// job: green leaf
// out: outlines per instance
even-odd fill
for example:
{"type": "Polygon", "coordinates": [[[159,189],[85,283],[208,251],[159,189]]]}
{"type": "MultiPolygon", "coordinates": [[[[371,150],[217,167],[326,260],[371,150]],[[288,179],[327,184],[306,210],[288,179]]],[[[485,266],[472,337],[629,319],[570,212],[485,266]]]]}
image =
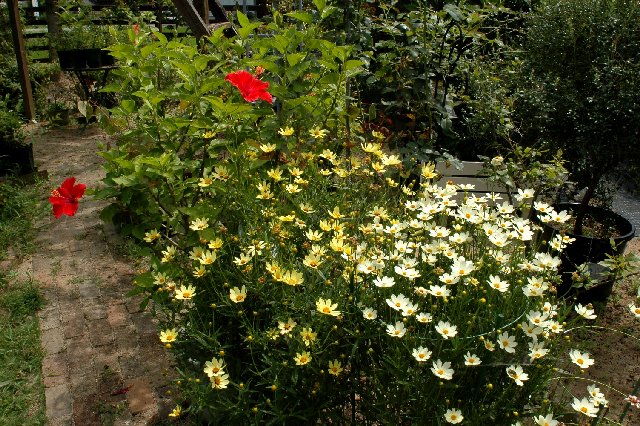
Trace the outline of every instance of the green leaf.
{"type": "Polygon", "coordinates": [[[295,11],[294,12],[290,12],[285,15],[289,16],[300,21],[308,24],[312,24],[313,22],[313,16],[309,13],[307,12],[295,11]]]}
{"type": "Polygon", "coordinates": [[[299,63],[299,61],[305,57],[307,55],[304,53],[293,53],[286,56],[288,62],[290,66],[294,66],[299,63]]]}
{"type": "Polygon", "coordinates": [[[117,204],[113,203],[106,207],[100,212],[99,216],[101,220],[107,223],[113,223],[113,217],[119,212],[119,208],[117,204]]]}
{"type": "Polygon", "coordinates": [[[326,0],[313,0],[314,4],[319,12],[323,12],[326,6],[326,0]]]}
{"type": "Polygon", "coordinates": [[[454,4],[450,3],[448,3],[444,5],[443,10],[447,12],[447,13],[453,20],[457,22],[462,21],[464,17],[463,16],[462,12],[459,7],[454,4]]]}
{"type": "Polygon", "coordinates": [[[246,15],[240,11],[237,11],[237,15],[238,22],[241,27],[245,27],[249,25],[250,25],[250,21],[246,15]]]}

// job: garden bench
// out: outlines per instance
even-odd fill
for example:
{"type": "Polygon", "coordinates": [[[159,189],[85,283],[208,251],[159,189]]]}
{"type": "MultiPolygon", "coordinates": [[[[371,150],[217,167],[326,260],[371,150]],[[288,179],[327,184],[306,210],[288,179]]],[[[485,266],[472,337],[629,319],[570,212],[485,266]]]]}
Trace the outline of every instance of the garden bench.
{"type": "Polygon", "coordinates": [[[438,185],[444,186],[449,182],[459,185],[474,185],[474,189],[467,191],[459,190],[457,195],[453,198],[457,201],[462,201],[464,193],[473,194],[479,197],[491,193],[501,194],[504,200],[508,200],[508,188],[502,183],[491,180],[484,170],[484,164],[480,162],[461,161],[457,165],[451,162],[438,162],[436,165],[436,171],[441,177],[438,185]],[[455,167],[461,164],[462,168],[455,167]]]}

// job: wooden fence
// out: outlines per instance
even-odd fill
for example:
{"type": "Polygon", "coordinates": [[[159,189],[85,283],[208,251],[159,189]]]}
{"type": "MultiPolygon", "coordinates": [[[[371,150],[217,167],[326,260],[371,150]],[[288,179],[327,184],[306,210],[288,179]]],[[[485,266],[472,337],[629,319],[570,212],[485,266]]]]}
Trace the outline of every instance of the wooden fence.
{"type": "MultiPolygon", "coordinates": [[[[45,6],[32,6],[31,1],[19,1],[20,8],[23,19],[23,32],[28,53],[31,59],[36,62],[51,62],[51,57],[50,41],[48,36],[47,11],[45,6]]],[[[156,17],[156,24],[159,30],[166,34],[171,35],[175,33],[186,34],[189,30],[175,9],[151,4],[147,5],[141,5],[136,9],[141,12],[152,12],[156,17]]],[[[246,14],[257,16],[262,16],[268,8],[268,2],[264,0],[222,0],[222,4],[228,12],[239,10],[246,14]]],[[[125,25],[129,22],[122,20],[109,20],[95,19],[92,24],[99,25],[125,25]]],[[[97,12],[114,7],[113,5],[104,4],[96,5],[92,4],[86,6],[97,12]]],[[[209,24],[215,22],[214,15],[210,14],[209,24]]]]}

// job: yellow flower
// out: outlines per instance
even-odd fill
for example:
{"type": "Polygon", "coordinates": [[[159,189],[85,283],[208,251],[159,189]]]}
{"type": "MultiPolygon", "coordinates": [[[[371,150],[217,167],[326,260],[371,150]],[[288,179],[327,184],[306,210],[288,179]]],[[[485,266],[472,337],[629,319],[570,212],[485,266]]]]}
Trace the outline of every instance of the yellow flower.
{"type": "Polygon", "coordinates": [[[336,237],[331,240],[329,245],[331,249],[337,252],[343,252],[345,249],[344,240],[345,239],[336,237]]]}
{"type": "Polygon", "coordinates": [[[211,386],[216,389],[226,389],[229,383],[228,376],[227,374],[220,374],[222,375],[214,376],[210,377],[211,382],[211,386]]]}
{"type": "Polygon", "coordinates": [[[196,293],[194,288],[196,287],[190,286],[185,287],[183,284],[180,288],[175,290],[175,298],[179,300],[191,300],[196,293]]]}
{"type": "Polygon", "coordinates": [[[176,418],[180,416],[181,414],[181,410],[182,410],[180,405],[177,405],[168,415],[169,417],[176,418]]]}
{"type": "Polygon", "coordinates": [[[160,238],[161,236],[159,232],[155,229],[145,233],[144,241],[150,243],[160,238]]]}
{"type": "Polygon", "coordinates": [[[202,134],[202,137],[206,139],[210,139],[214,137],[216,135],[211,131],[207,131],[202,134]]]}
{"type": "Polygon", "coordinates": [[[303,274],[299,272],[295,271],[286,271],[282,276],[280,280],[282,282],[288,285],[295,286],[302,284],[304,281],[303,274]]]}
{"type": "Polygon", "coordinates": [[[288,184],[285,186],[285,190],[291,194],[301,192],[302,190],[298,185],[294,184],[288,184]]]}
{"type": "Polygon", "coordinates": [[[376,173],[384,173],[386,170],[385,166],[382,164],[377,162],[373,162],[371,165],[373,169],[376,173]]]}
{"type": "Polygon", "coordinates": [[[274,262],[275,263],[271,263],[267,262],[265,265],[266,269],[271,275],[275,275],[276,273],[280,272],[281,268],[274,262]]]}
{"type": "Polygon", "coordinates": [[[293,167],[289,169],[289,173],[294,177],[299,177],[304,173],[303,170],[302,170],[297,167],[293,167]]]}
{"type": "Polygon", "coordinates": [[[296,357],[294,357],[296,364],[300,366],[308,364],[311,360],[312,358],[308,351],[307,353],[305,350],[305,352],[299,353],[296,354],[296,357]]]}
{"type": "Polygon", "coordinates": [[[195,231],[203,230],[207,228],[208,228],[208,219],[204,218],[198,218],[194,220],[190,224],[189,228],[195,231]]]}
{"type": "Polygon", "coordinates": [[[367,143],[362,145],[362,147],[363,151],[374,155],[378,157],[382,156],[382,154],[383,154],[379,145],[369,144],[371,143],[367,143]]]}
{"type": "Polygon", "coordinates": [[[343,369],[339,360],[332,360],[334,361],[329,361],[329,365],[328,370],[329,374],[336,376],[337,378],[343,370],[343,369]]]}
{"type": "Polygon", "coordinates": [[[214,358],[210,361],[206,361],[205,364],[204,372],[208,377],[212,377],[217,376],[224,374],[223,367],[224,369],[224,362],[220,359],[214,358]]]}
{"type": "Polygon", "coordinates": [[[221,248],[223,244],[223,240],[218,237],[210,242],[209,241],[208,247],[212,249],[217,250],[221,248]]]}
{"type": "Polygon", "coordinates": [[[425,164],[422,168],[421,172],[422,176],[426,179],[435,179],[438,175],[435,171],[435,164],[430,162],[430,163],[425,164]]]}
{"type": "Polygon", "coordinates": [[[217,166],[215,172],[213,173],[213,177],[220,180],[225,181],[227,181],[231,176],[229,170],[224,166],[217,166]]]}
{"type": "Polygon", "coordinates": [[[166,248],[167,249],[162,251],[163,256],[161,260],[162,263],[166,263],[171,261],[174,257],[176,253],[176,248],[173,246],[169,246],[166,248]]]}
{"type": "Polygon", "coordinates": [[[279,321],[278,323],[278,327],[280,334],[285,335],[290,333],[297,324],[292,318],[290,318],[285,322],[279,321]]]}
{"type": "Polygon", "coordinates": [[[308,214],[313,213],[315,210],[310,206],[304,203],[301,203],[299,206],[301,211],[308,214]]]}
{"type": "Polygon", "coordinates": [[[282,136],[290,136],[294,134],[294,129],[291,127],[286,127],[284,128],[280,128],[278,131],[278,133],[282,136]]]}
{"type": "Polygon", "coordinates": [[[201,255],[198,259],[201,264],[204,265],[210,265],[214,263],[217,258],[217,255],[215,251],[211,251],[207,250],[208,251],[203,251],[201,255]]]}
{"type": "Polygon", "coordinates": [[[309,254],[304,258],[303,263],[305,265],[311,268],[315,269],[321,265],[322,263],[322,259],[318,256],[314,254],[309,254]]]}
{"type": "Polygon", "coordinates": [[[199,181],[198,186],[204,188],[205,188],[213,184],[213,180],[212,178],[208,176],[205,176],[199,179],[199,181]]]}
{"type": "Polygon", "coordinates": [[[382,163],[386,166],[393,166],[398,165],[402,163],[398,156],[396,155],[390,155],[388,156],[383,154],[382,159],[382,163]]]}
{"type": "Polygon", "coordinates": [[[377,139],[385,139],[385,135],[382,133],[375,130],[372,131],[372,136],[377,139]]]}
{"type": "Polygon", "coordinates": [[[306,346],[310,346],[316,339],[317,337],[317,333],[313,332],[311,328],[303,328],[300,334],[306,346]]]}
{"type": "Polygon", "coordinates": [[[274,152],[276,150],[277,146],[274,144],[261,144],[260,147],[261,150],[266,153],[274,152]]]}
{"type": "Polygon", "coordinates": [[[339,206],[337,206],[332,210],[334,211],[330,211],[328,210],[329,215],[333,218],[335,219],[339,219],[345,217],[344,215],[340,213],[340,209],[339,206]]]}
{"type": "Polygon", "coordinates": [[[316,303],[317,311],[323,314],[334,316],[339,316],[341,312],[337,310],[338,304],[332,304],[331,299],[324,299],[320,298],[316,303]]]}
{"type": "Polygon", "coordinates": [[[193,276],[197,278],[201,278],[202,277],[206,274],[206,269],[202,266],[198,266],[200,267],[195,267],[193,271],[193,276]]]}
{"type": "Polygon", "coordinates": [[[328,134],[328,130],[324,129],[321,129],[318,127],[315,128],[310,130],[309,132],[312,138],[313,137],[315,139],[319,139],[323,138],[328,134]]]}
{"type": "Polygon", "coordinates": [[[246,298],[246,287],[243,285],[241,289],[237,287],[230,289],[230,299],[235,303],[239,303],[243,302],[246,298]]]}
{"type": "Polygon", "coordinates": [[[163,331],[160,332],[160,336],[159,337],[161,342],[164,343],[170,343],[176,341],[178,334],[175,328],[171,329],[167,329],[163,331]]]}
{"type": "Polygon", "coordinates": [[[333,163],[336,161],[337,157],[335,153],[328,149],[324,149],[323,151],[319,156],[324,158],[328,160],[333,163]]]}
{"type": "Polygon", "coordinates": [[[330,222],[329,222],[325,220],[321,220],[319,223],[320,229],[326,232],[332,230],[332,226],[331,226],[330,222]]]}
{"type": "Polygon", "coordinates": [[[271,169],[267,171],[267,175],[276,182],[282,180],[282,176],[283,172],[282,169],[278,168],[274,168],[276,169],[271,169]]]}

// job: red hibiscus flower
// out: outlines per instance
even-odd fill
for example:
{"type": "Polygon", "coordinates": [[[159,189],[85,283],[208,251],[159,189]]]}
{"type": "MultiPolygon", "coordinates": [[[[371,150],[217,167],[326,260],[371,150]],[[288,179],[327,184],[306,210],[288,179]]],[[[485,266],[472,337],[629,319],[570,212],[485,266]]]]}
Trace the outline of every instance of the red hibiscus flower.
{"type": "Polygon", "coordinates": [[[227,74],[225,79],[239,89],[244,99],[249,102],[253,102],[258,99],[262,99],[270,103],[273,103],[273,96],[265,90],[269,87],[269,82],[264,82],[256,78],[249,72],[243,70],[227,74]]]}
{"type": "Polygon", "coordinates": [[[53,208],[53,213],[56,218],[58,218],[65,214],[73,217],[78,208],[78,201],[84,194],[86,187],[84,184],[79,184],[75,185],[75,177],[70,177],[65,180],[60,187],[52,191],[49,200],[53,208]]]}

